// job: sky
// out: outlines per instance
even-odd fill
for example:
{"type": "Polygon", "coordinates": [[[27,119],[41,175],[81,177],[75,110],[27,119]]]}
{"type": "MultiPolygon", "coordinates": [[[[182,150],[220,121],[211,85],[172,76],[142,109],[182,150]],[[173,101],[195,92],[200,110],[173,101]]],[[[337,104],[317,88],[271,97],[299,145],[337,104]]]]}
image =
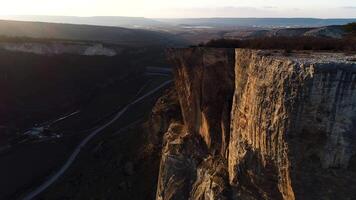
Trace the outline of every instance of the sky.
{"type": "Polygon", "coordinates": [[[168,18],[223,17],[307,17],[330,18],[356,18],[356,0],[261,0],[0,0],[0,15],[46,15],[69,16],[129,16],[155,18],[168,18]]]}

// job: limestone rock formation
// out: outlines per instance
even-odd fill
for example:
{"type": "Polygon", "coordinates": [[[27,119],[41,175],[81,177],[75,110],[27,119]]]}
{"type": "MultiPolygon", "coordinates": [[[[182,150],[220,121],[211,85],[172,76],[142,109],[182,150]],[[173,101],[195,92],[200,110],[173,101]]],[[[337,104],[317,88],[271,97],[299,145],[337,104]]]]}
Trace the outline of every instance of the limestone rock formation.
{"type": "Polygon", "coordinates": [[[304,52],[295,52],[288,55],[280,51],[236,49],[187,48],[171,50],[168,54],[175,67],[175,88],[178,94],[183,120],[172,122],[164,136],[156,200],[178,199],[351,199],[356,199],[356,124],[356,68],[355,55],[347,55],[340,53],[304,52]]]}
{"type": "Polygon", "coordinates": [[[346,181],[351,176],[355,177],[355,171],[348,169],[351,157],[356,153],[355,129],[356,121],[356,62],[350,62],[340,54],[322,53],[297,53],[287,56],[276,53],[263,51],[237,50],[236,55],[234,103],[232,109],[232,121],[228,160],[229,166],[229,179],[232,186],[237,187],[245,187],[256,194],[257,199],[265,197],[273,199],[321,199],[332,195],[336,198],[338,193],[343,195],[353,195],[354,187],[350,185],[355,180],[346,181]],[[336,181],[338,185],[344,182],[342,188],[328,184],[336,181]],[[338,175],[336,180],[334,173],[343,173],[338,175]],[[345,180],[335,181],[340,178],[345,180]]]}
{"type": "Polygon", "coordinates": [[[228,135],[230,126],[230,110],[232,99],[234,80],[234,61],[233,57],[234,53],[232,50],[227,50],[207,49],[203,51],[194,48],[190,49],[177,50],[174,54],[176,59],[172,59],[176,66],[181,66],[174,69],[176,75],[175,82],[176,88],[181,106],[184,123],[187,127],[189,134],[199,134],[203,139],[207,147],[214,154],[220,154],[224,155],[227,148],[228,135]]]}
{"type": "Polygon", "coordinates": [[[0,42],[0,49],[9,51],[31,53],[41,55],[51,55],[72,54],[76,55],[97,56],[109,56],[109,57],[117,55],[119,50],[116,50],[111,48],[105,47],[101,44],[95,44],[76,42],[63,42],[57,41],[59,42],[0,42]]]}

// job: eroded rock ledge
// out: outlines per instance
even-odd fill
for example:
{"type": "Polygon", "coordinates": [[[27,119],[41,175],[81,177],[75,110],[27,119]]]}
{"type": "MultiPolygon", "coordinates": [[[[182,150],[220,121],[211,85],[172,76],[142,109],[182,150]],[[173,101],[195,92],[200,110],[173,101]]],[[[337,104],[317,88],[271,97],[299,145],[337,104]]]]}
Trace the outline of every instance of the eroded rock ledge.
{"type": "Polygon", "coordinates": [[[160,200],[175,199],[345,199],[356,199],[356,181],[356,68],[355,55],[348,56],[341,53],[295,52],[287,55],[279,51],[235,49],[188,48],[172,50],[168,53],[175,68],[175,83],[183,117],[183,121],[172,123],[164,136],[156,199],[160,200]]]}

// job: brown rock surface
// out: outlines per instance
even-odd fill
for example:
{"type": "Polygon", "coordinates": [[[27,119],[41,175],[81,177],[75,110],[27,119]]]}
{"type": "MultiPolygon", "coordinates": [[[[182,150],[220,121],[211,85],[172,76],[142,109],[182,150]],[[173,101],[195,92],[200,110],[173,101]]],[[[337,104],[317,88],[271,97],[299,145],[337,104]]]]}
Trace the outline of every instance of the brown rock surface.
{"type": "Polygon", "coordinates": [[[234,74],[233,76],[234,64],[234,50],[218,49],[208,49],[193,48],[189,49],[176,50],[171,53],[171,59],[175,66],[175,84],[181,106],[184,123],[187,127],[187,131],[191,134],[199,134],[204,140],[211,153],[224,155],[228,144],[230,121],[230,110],[231,106],[234,82],[234,74]]]}
{"type": "Polygon", "coordinates": [[[171,124],[164,138],[156,198],[161,200],[172,199],[342,199],[356,199],[356,182],[356,143],[355,139],[356,123],[356,69],[355,56],[347,56],[341,53],[298,52],[287,55],[278,51],[264,51],[240,49],[233,50],[227,49],[191,48],[170,51],[169,55],[176,68],[175,82],[184,122],[175,122],[171,124]]]}
{"type": "Polygon", "coordinates": [[[265,197],[273,199],[281,198],[286,199],[322,199],[328,196],[344,196],[352,199],[354,187],[349,184],[354,181],[349,179],[350,175],[355,177],[354,172],[347,170],[350,157],[356,153],[354,136],[356,121],[356,101],[355,80],[356,66],[355,62],[348,62],[343,54],[317,53],[295,53],[285,57],[278,52],[242,50],[236,50],[236,56],[235,81],[236,86],[232,111],[231,134],[229,149],[229,171],[230,183],[234,186],[245,187],[249,190],[255,190],[256,199],[265,197]],[[348,184],[338,187],[328,183],[336,181],[338,184],[350,180],[348,184]],[[335,171],[342,172],[337,178],[333,178],[335,171]],[[337,181],[340,178],[344,181],[337,181]]]}

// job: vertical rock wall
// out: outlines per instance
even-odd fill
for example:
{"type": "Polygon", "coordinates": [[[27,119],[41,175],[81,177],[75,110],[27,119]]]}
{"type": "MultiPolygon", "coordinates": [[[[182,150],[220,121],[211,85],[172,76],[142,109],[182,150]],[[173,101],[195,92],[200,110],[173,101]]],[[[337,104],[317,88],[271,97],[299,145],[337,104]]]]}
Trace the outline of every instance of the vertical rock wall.
{"type": "Polygon", "coordinates": [[[172,124],[165,136],[162,156],[157,199],[327,199],[332,198],[351,199],[355,198],[356,184],[356,150],[355,146],[356,116],[356,63],[343,54],[308,52],[299,52],[287,55],[277,51],[264,51],[240,49],[233,50],[225,49],[191,48],[170,51],[170,57],[176,68],[175,82],[183,117],[183,124],[172,124]]]}
{"type": "Polygon", "coordinates": [[[225,155],[228,143],[230,124],[230,113],[234,83],[234,51],[226,49],[192,48],[190,49],[175,50],[171,55],[171,59],[175,66],[175,83],[180,102],[185,125],[187,126],[187,131],[191,134],[199,134],[204,140],[208,148],[212,154],[220,154],[225,155]]]}
{"type": "Polygon", "coordinates": [[[293,199],[294,197],[290,182],[289,171],[289,163],[287,153],[287,145],[285,139],[285,135],[288,125],[289,112],[299,88],[299,84],[305,77],[310,76],[309,68],[284,60],[279,60],[272,57],[267,57],[254,51],[244,50],[237,50],[235,71],[236,81],[234,99],[232,110],[231,136],[230,140],[228,161],[229,165],[229,175],[230,183],[234,186],[244,187],[255,194],[256,198],[264,196],[273,199],[293,199]]]}
{"type": "Polygon", "coordinates": [[[289,154],[289,159],[292,165],[291,172],[292,186],[296,195],[297,199],[356,199],[356,171],[355,167],[356,139],[356,62],[343,62],[336,60],[321,59],[316,63],[309,64],[314,68],[313,76],[307,79],[303,87],[298,94],[297,102],[290,115],[291,120],[287,134],[287,139],[289,154]]]}

